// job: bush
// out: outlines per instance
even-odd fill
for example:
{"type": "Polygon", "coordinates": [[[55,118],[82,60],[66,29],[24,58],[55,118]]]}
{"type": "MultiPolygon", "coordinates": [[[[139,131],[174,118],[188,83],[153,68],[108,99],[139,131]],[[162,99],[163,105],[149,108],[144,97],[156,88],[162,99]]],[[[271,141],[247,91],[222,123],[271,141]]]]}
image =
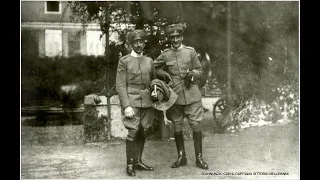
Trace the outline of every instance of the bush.
{"type": "Polygon", "coordinates": [[[84,112],[83,122],[85,141],[88,142],[96,142],[108,140],[111,138],[111,132],[108,131],[110,127],[110,120],[109,122],[107,116],[101,115],[99,118],[98,113],[98,112],[94,106],[87,105],[84,112]]]}
{"type": "MultiPolygon", "coordinates": [[[[213,78],[217,78],[216,79],[220,88],[223,92],[228,80],[231,85],[232,94],[237,94],[245,100],[255,96],[260,99],[270,102],[274,100],[278,95],[271,90],[282,86],[287,81],[294,81],[298,82],[299,64],[299,12],[297,3],[279,2],[231,2],[232,14],[230,19],[231,23],[229,29],[227,25],[228,20],[226,14],[217,15],[218,21],[224,27],[213,27],[217,31],[209,31],[207,35],[203,37],[208,40],[200,41],[191,42],[200,46],[207,41],[209,48],[204,50],[209,52],[213,66],[212,68],[213,78]],[[230,44],[226,43],[227,37],[230,37],[230,44]]],[[[195,28],[194,31],[188,34],[198,36],[197,40],[204,34],[198,33],[200,29],[195,28]]],[[[221,3],[221,6],[227,8],[227,3],[221,3]]],[[[208,28],[203,29],[210,30],[208,28]]]]}
{"type": "Polygon", "coordinates": [[[266,101],[258,97],[254,96],[246,100],[242,101],[239,105],[234,107],[227,111],[224,115],[220,116],[217,120],[218,125],[225,131],[233,131],[239,128],[245,128],[251,126],[257,126],[275,123],[280,123],[284,122],[286,123],[293,122],[297,123],[299,120],[299,93],[297,88],[297,84],[296,81],[286,82],[277,88],[272,90],[276,97],[272,100],[266,101]]]}
{"type": "Polygon", "coordinates": [[[33,56],[26,56],[28,55],[22,57],[21,64],[21,99],[22,107],[27,106],[34,106],[59,105],[65,101],[66,97],[75,101],[73,106],[77,106],[82,103],[84,96],[88,94],[100,92],[106,87],[107,79],[106,72],[108,72],[110,76],[110,88],[115,84],[115,77],[117,62],[118,58],[114,58],[108,65],[104,57],[84,56],[78,56],[67,58],[62,57],[50,58],[41,58],[33,56]],[[75,84],[78,88],[70,94],[61,91],[61,86],[75,84]]]}

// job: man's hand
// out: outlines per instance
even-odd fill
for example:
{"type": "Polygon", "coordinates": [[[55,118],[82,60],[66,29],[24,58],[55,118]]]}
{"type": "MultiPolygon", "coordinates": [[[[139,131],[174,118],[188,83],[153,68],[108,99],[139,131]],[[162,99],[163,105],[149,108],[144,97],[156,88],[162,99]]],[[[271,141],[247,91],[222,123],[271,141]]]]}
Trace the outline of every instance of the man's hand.
{"type": "Polygon", "coordinates": [[[196,79],[200,79],[200,75],[202,75],[199,73],[201,72],[195,69],[191,70],[193,71],[188,71],[188,75],[191,77],[194,77],[196,79]]]}
{"type": "Polygon", "coordinates": [[[135,114],[134,115],[134,111],[132,107],[130,106],[129,106],[125,108],[124,111],[125,117],[129,118],[133,118],[135,114]]]}

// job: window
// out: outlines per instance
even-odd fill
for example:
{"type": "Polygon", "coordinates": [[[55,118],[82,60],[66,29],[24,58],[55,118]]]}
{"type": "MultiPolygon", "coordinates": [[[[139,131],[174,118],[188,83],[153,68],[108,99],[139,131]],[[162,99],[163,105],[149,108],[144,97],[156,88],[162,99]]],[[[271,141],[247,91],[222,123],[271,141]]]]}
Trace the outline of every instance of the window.
{"type": "Polygon", "coordinates": [[[57,1],[46,1],[44,2],[45,4],[45,11],[46,15],[47,13],[54,14],[61,14],[61,2],[57,1]]]}
{"type": "Polygon", "coordinates": [[[92,55],[97,56],[102,55],[100,56],[104,55],[105,47],[105,36],[104,34],[100,40],[100,35],[103,33],[100,31],[87,31],[86,35],[87,47],[87,55],[92,55]]]}
{"type": "Polygon", "coordinates": [[[45,30],[45,55],[49,57],[58,56],[62,56],[62,30],[45,30]]]}

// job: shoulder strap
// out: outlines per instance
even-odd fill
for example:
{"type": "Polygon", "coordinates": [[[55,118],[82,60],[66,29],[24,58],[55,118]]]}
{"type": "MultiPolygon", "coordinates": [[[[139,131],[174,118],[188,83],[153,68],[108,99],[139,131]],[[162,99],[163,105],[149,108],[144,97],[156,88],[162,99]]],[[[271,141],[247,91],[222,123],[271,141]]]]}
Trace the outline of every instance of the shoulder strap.
{"type": "Polygon", "coordinates": [[[184,46],[186,49],[195,50],[193,47],[189,46],[184,46]]]}

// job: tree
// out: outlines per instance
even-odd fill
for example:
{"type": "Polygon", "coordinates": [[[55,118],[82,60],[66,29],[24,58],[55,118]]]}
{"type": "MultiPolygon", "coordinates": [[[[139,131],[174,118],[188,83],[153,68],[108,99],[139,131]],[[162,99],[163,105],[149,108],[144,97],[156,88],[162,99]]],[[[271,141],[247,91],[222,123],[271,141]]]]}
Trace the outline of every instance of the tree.
{"type": "Polygon", "coordinates": [[[157,2],[139,1],[115,2],[111,2],[70,2],[73,16],[78,18],[79,21],[85,24],[92,20],[99,23],[103,32],[107,33],[108,28],[111,28],[119,33],[121,38],[122,47],[125,47],[125,37],[130,28],[119,28],[121,24],[132,24],[138,29],[144,29],[148,34],[148,40],[145,51],[147,55],[155,59],[161,52],[164,48],[168,47],[168,43],[164,34],[165,27],[170,23],[184,23],[187,27],[185,33],[185,44],[192,46],[200,53],[206,52],[210,56],[211,62],[212,77],[207,78],[216,78],[220,84],[226,84],[228,80],[228,67],[227,60],[230,53],[231,77],[236,93],[241,93],[247,96],[261,94],[265,94],[264,90],[270,89],[270,83],[265,82],[281,82],[285,79],[290,79],[293,75],[298,78],[298,2],[231,2],[229,9],[228,2],[210,1],[197,1],[193,2],[177,1],[161,1],[157,2]],[[278,68],[273,71],[269,64],[273,64],[278,68]],[[231,22],[230,29],[230,34],[228,34],[228,22],[231,22]],[[232,15],[230,21],[228,19],[228,13],[232,15]],[[231,37],[230,44],[227,43],[228,37],[231,37]],[[279,71],[285,73],[278,76],[279,71]],[[109,26],[117,23],[118,26],[109,26]],[[272,63],[268,57],[273,59],[272,63]]]}

